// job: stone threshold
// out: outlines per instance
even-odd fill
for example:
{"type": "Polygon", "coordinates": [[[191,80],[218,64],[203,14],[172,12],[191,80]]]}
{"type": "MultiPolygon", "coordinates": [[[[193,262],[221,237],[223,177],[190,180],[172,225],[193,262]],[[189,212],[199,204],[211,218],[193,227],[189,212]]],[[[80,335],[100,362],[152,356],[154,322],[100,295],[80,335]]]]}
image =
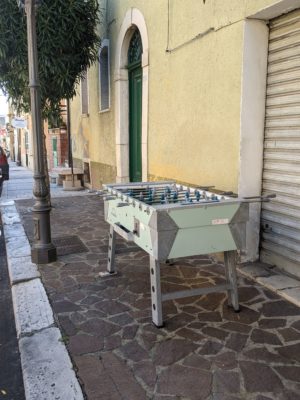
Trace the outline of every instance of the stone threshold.
{"type": "Polygon", "coordinates": [[[287,275],[275,268],[267,264],[259,262],[254,262],[250,263],[246,263],[238,265],[237,269],[241,274],[265,287],[279,295],[285,299],[299,307],[300,307],[300,280],[294,278],[287,275]]]}

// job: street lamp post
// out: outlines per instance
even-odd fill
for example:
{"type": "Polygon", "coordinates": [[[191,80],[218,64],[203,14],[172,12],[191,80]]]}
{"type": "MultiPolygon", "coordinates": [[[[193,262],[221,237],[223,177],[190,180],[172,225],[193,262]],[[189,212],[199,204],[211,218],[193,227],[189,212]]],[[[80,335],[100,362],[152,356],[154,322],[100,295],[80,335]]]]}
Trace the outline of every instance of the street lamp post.
{"type": "MultiPolygon", "coordinates": [[[[33,263],[40,264],[49,263],[55,261],[57,257],[56,253],[56,249],[51,240],[50,217],[51,207],[48,200],[49,190],[46,181],[44,161],[44,154],[43,135],[41,109],[40,86],[38,76],[37,44],[36,33],[36,7],[40,1],[37,0],[25,0],[25,10],[27,17],[28,60],[29,70],[29,82],[31,106],[33,141],[34,165],[34,182],[33,191],[36,201],[32,209],[34,226],[34,242],[31,249],[31,258],[33,263]]],[[[20,1],[24,4],[24,0],[20,1]]]]}

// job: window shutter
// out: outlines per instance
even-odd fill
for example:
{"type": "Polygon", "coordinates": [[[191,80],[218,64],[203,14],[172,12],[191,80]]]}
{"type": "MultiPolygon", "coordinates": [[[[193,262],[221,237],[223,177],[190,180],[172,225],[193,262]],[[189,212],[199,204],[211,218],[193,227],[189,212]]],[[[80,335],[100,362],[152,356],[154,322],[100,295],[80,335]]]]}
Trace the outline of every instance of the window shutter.
{"type": "Polygon", "coordinates": [[[88,78],[87,71],[86,71],[83,78],[81,80],[81,110],[82,114],[88,114],[89,110],[88,99],[88,78]]]}
{"type": "Polygon", "coordinates": [[[99,105],[100,111],[108,110],[110,107],[110,72],[109,63],[110,65],[109,56],[109,42],[107,39],[104,39],[100,50],[99,59],[99,105]]]}

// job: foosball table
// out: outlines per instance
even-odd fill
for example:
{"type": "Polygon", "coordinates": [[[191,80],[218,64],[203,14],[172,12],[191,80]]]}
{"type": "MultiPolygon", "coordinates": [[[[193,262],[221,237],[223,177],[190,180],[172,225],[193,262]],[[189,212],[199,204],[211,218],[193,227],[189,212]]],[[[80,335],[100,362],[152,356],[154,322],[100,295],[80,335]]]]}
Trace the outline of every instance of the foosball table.
{"type": "Polygon", "coordinates": [[[228,291],[228,301],[235,311],[239,310],[236,270],[236,251],[245,247],[246,239],[246,223],[249,217],[249,199],[231,197],[225,194],[216,194],[208,187],[191,188],[177,184],[173,181],[163,182],[145,182],[122,184],[110,184],[104,185],[105,194],[104,199],[105,220],[110,224],[108,258],[107,271],[102,276],[110,275],[116,273],[115,258],[116,233],[127,240],[135,243],[149,254],[150,262],[150,279],[153,323],[160,328],[163,324],[162,301],[217,292],[228,291]],[[224,252],[224,256],[226,283],[204,288],[197,288],[169,293],[162,293],[160,279],[160,263],[176,258],[213,253],[224,252]]]}

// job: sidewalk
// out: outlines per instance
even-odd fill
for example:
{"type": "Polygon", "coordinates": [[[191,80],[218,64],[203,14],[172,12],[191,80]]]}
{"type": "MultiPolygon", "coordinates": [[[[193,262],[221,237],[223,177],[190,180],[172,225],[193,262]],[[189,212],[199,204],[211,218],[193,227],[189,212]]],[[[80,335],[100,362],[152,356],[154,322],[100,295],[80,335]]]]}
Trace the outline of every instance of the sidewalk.
{"type": "MultiPolygon", "coordinates": [[[[268,285],[273,282],[272,291],[243,275],[239,275],[239,292],[242,311],[237,314],[227,308],[225,294],[221,293],[166,302],[163,307],[165,326],[159,330],[151,324],[151,312],[148,255],[137,247],[118,239],[116,257],[119,275],[100,279],[99,272],[105,270],[107,261],[108,226],[103,219],[103,201],[97,194],[57,192],[57,196],[52,195],[53,209],[51,215],[52,236],[57,240],[59,256],[57,262],[37,267],[29,261],[30,248],[27,239],[32,240],[33,226],[30,208],[33,204],[30,194],[14,204],[9,202],[13,189],[5,188],[7,194],[2,203],[1,211],[3,216],[18,335],[27,400],[77,399],[85,397],[89,400],[265,400],[300,400],[300,309],[273,292],[284,292],[282,276],[252,265],[241,268],[251,276],[267,275],[268,285]],[[22,234],[23,226],[26,234],[22,234]]],[[[224,282],[223,266],[205,255],[175,260],[174,266],[162,266],[163,291],[182,289],[224,282]]],[[[20,193],[18,182],[26,180],[17,178],[21,169],[11,170],[11,178],[8,184],[20,193]]],[[[299,282],[294,280],[290,283],[295,291],[299,290],[299,282]]]]}
{"type": "MultiPolygon", "coordinates": [[[[33,193],[33,175],[32,171],[24,167],[20,166],[16,166],[15,162],[10,162],[10,177],[9,181],[4,181],[2,192],[0,199],[0,204],[8,200],[12,200],[30,198],[34,198],[33,193]]],[[[84,195],[89,192],[86,190],[75,192],[68,192],[64,191],[62,186],[58,186],[55,184],[50,184],[51,196],[54,197],[66,197],[84,195]]]]}

